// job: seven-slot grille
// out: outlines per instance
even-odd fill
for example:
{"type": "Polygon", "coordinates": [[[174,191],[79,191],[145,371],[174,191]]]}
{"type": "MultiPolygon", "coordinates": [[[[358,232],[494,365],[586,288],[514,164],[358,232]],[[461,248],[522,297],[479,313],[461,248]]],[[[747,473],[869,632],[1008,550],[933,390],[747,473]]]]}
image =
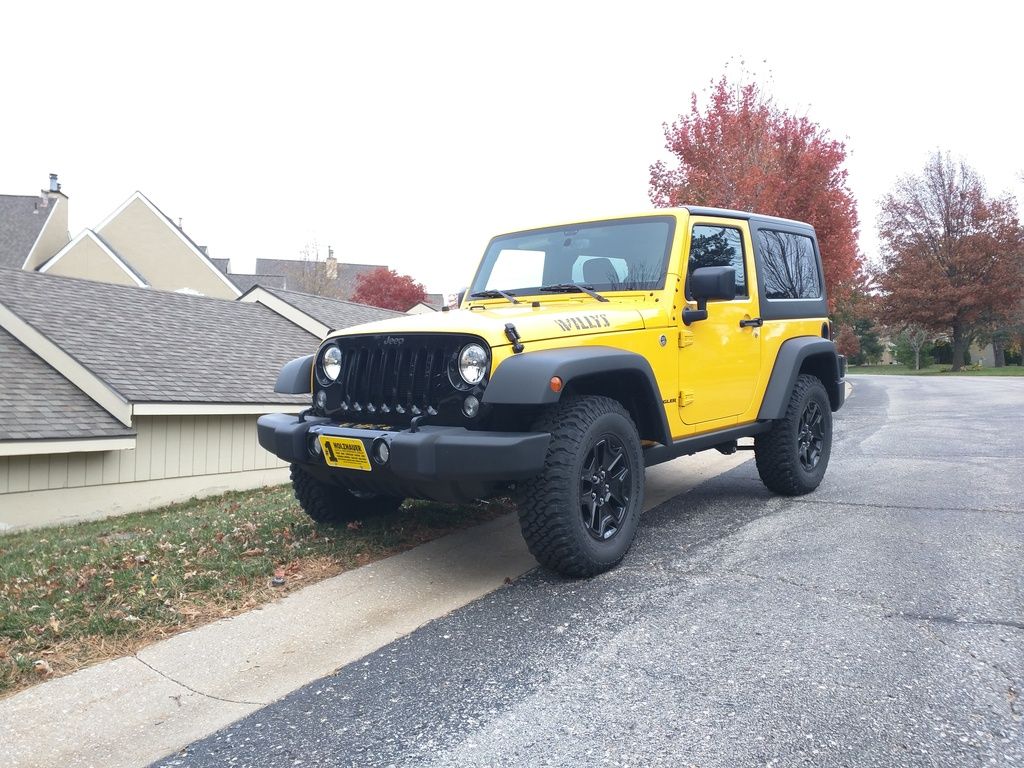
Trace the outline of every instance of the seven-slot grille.
{"type": "Polygon", "coordinates": [[[449,370],[461,348],[477,338],[448,335],[409,335],[403,336],[358,336],[333,339],[342,351],[342,369],[337,381],[328,387],[328,411],[345,413],[350,417],[364,419],[370,417],[383,422],[407,422],[411,417],[423,414],[433,415],[458,392],[449,379],[449,370]]]}

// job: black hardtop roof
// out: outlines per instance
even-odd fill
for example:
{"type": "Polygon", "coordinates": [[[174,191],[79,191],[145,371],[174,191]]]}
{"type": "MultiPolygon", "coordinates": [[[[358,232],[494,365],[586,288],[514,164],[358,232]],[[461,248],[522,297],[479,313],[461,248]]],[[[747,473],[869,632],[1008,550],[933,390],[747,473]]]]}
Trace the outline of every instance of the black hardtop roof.
{"type": "Polygon", "coordinates": [[[790,219],[730,209],[686,205],[681,206],[692,215],[701,216],[712,216],[736,218],[769,224],[785,225],[795,227],[799,227],[813,230],[812,226],[808,223],[790,219]]]}

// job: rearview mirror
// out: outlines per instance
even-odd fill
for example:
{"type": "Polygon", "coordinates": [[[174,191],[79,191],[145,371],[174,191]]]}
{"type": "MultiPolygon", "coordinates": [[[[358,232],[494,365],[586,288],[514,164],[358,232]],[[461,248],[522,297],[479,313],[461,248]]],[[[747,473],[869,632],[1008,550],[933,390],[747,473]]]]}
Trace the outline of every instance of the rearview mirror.
{"type": "Polygon", "coordinates": [[[713,266],[694,269],[689,276],[689,292],[699,305],[697,310],[685,309],[683,313],[683,320],[685,325],[689,325],[693,322],[707,319],[707,300],[732,300],[736,297],[735,268],[730,266],[713,266]]]}

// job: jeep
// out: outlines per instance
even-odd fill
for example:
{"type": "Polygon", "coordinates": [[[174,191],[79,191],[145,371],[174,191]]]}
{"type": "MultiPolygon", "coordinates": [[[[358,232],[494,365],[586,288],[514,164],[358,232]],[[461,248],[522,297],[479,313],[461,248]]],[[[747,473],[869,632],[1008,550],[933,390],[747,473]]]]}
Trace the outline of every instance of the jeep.
{"type": "Polygon", "coordinates": [[[406,497],[458,502],[506,495],[515,500],[526,544],[541,565],[572,578],[597,574],[619,564],[633,541],[643,505],[645,467],[700,451],[753,449],[759,477],[771,491],[786,495],[807,494],[821,483],[830,458],[833,414],[844,402],[845,361],[833,344],[820,256],[813,227],[796,221],[714,208],[684,207],[619,218],[563,224],[493,237],[457,310],[389,319],[330,333],[315,352],[285,364],[276,383],[277,392],[311,394],[311,407],[300,414],[266,414],[257,421],[260,445],[290,464],[294,492],[303,510],[318,523],[333,524],[397,509],[406,497]]]}

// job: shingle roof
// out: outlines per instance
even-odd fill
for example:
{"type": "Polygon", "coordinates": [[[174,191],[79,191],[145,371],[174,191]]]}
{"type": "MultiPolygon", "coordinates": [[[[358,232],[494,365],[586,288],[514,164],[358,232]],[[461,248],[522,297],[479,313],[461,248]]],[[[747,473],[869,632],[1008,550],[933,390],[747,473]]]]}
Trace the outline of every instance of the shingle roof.
{"type": "Polygon", "coordinates": [[[403,313],[362,304],[289,290],[273,289],[262,286],[266,290],[331,329],[338,329],[403,315],[403,313]]]}
{"type": "Polygon", "coordinates": [[[0,195],[0,267],[21,268],[53,209],[54,200],[44,200],[48,204],[43,208],[44,199],[39,196],[0,195]]]}
{"type": "Polygon", "coordinates": [[[244,293],[256,285],[259,285],[266,288],[286,288],[287,284],[287,280],[285,276],[281,275],[272,275],[256,274],[252,275],[240,274],[228,274],[229,279],[233,281],[238,288],[244,293]]]}
{"type": "MultiPolygon", "coordinates": [[[[211,262],[223,273],[227,274],[229,266],[230,259],[226,258],[218,258],[208,257],[211,262]]],[[[205,252],[205,245],[204,248],[204,254],[205,252]]]]}
{"type": "Polygon", "coordinates": [[[0,435],[0,441],[39,439],[67,439],[91,437],[119,437],[135,435],[135,431],[126,427],[4,330],[0,328],[0,435]]]}
{"type": "Polygon", "coordinates": [[[302,403],[309,398],[277,394],[272,391],[282,363],[313,350],[318,339],[262,305],[108,284],[0,268],[0,302],[51,340],[132,402],[253,403],[302,403]]]}
{"type": "MultiPolygon", "coordinates": [[[[259,275],[280,275],[285,277],[283,288],[293,290],[302,287],[302,277],[305,270],[312,269],[316,270],[317,280],[320,281],[320,273],[326,269],[326,262],[279,259],[256,258],[255,272],[259,275]]],[[[357,276],[383,267],[382,265],[366,264],[358,264],[338,262],[336,266],[337,270],[334,293],[342,299],[350,299],[355,290],[357,276]]],[[[264,281],[255,281],[262,285],[266,286],[264,281]]],[[[232,280],[240,276],[233,274],[232,280]]]]}

